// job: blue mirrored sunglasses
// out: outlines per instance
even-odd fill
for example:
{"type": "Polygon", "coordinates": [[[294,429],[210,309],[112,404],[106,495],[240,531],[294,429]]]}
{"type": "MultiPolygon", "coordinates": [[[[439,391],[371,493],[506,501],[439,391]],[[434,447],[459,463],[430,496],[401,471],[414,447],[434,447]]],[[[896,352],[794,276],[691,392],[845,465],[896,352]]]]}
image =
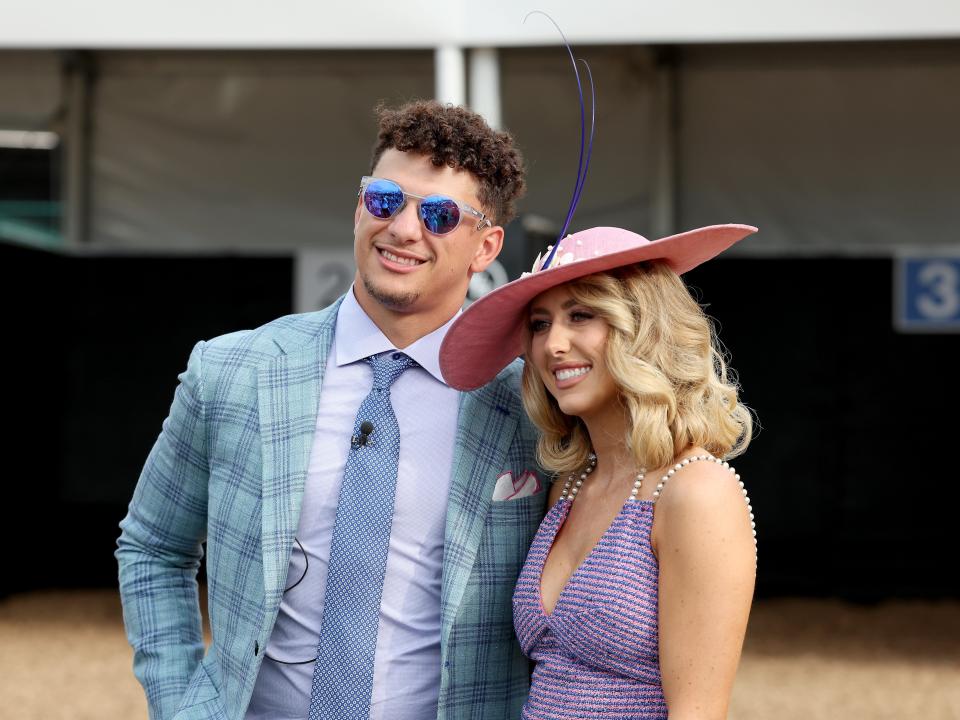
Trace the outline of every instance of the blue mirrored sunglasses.
{"type": "Polygon", "coordinates": [[[361,180],[360,194],[365,209],[374,217],[381,220],[388,220],[397,214],[405,205],[409,199],[417,200],[419,216],[426,230],[435,235],[447,235],[458,227],[465,213],[478,218],[476,230],[492,226],[492,221],[481,212],[448,196],[437,194],[422,196],[404,191],[398,184],[393,181],[364,175],[361,180]]]}

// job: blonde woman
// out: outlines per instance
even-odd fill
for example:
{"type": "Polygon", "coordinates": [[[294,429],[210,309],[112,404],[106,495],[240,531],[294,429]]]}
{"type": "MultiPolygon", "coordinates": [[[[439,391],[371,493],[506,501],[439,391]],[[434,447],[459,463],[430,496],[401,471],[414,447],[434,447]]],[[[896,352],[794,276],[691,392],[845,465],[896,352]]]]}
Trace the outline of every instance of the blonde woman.
{"type": "Polygon", "coordinates": [[[711,324],[678,276],[755,231],[749,225],[711,226],[652,242],[618,228],[596,228],[568,236],[524,277],[485,296],[465,311],[448,332],[441,351],[441,367],[448,384],[464,390],[482,386],[522,352],[525,356],[522,401],[541,433],[538,451],[543,466],[556,474],[544,519],[531,547],[514,594],[514,624],[522,649],[536,664],[523,719],[571,718],[707,720],[725,718],[749,613],[757,565],[752,509],[740,478],[726,460],[744,451],[751,437],[750,412],[738,401],[737,386],[716,344],[711,324]]]}

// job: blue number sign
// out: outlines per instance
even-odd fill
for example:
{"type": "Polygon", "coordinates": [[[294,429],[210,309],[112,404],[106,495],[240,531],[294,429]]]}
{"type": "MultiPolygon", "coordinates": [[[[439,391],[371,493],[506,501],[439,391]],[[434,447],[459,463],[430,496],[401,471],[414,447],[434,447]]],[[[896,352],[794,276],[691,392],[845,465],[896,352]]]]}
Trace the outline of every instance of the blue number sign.
{"type": "Polygon", "coordinates": [[[895,281],[896,286],[894,319],[897,329],[903,332],[960,332],[960,256],[939,255],[905,256],[897,259],[895,281]]]}

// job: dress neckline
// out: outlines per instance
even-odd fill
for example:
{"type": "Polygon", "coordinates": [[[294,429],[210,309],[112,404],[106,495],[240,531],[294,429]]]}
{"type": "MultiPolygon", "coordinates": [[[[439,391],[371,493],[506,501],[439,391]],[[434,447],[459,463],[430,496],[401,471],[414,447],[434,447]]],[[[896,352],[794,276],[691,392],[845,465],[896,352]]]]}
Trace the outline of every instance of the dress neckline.
{"type": "Polygon", "coordinates": [[[547,613],[543,600],[543,592],[542,583],[545,567],[551,553],[558,534],[569,514],[573,501],[572,497],[558,499],[548,512],[548,516],[559,508],[559,516],[556,520],[543,561],[539,569],[536,586],[538,604],[540,612],[545,619],[550,620],[554,615],[564,596],[574,580],[596,553],[598,549],[610,534],[612,530],[629,506],[654,506],[654,501],[645,499],[628,498],[621,507],[610,523],[584,558],[568,577],[557,596],[551,612],[547,613]]]}

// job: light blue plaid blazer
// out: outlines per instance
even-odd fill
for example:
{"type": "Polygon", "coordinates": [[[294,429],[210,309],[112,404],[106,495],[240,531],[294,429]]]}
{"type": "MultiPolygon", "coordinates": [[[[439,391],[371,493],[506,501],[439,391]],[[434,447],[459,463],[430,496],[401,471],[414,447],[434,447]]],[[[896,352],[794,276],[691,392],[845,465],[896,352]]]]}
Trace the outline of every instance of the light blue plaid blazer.
{"type": "MultiPolygon", "coordinates": [[[[127,636],[134,649],[134,671],[145,689],[152,719],[243,718],[278,610],[298,522],[324,370],[334,331],[338,302],[321,312],[284,317],[256,330],[231,334],[197,344],[180,379],[169,415],[143,469],[118,540],[120,586],[127,636]],[[212,646],[204,653],[196,579],[205,541],[212,646]]],[[[438,719],[516,719],[529,689],[529,664],[515,641],[510,598],[525,554],[544,512],[545,492],[518,500],[491,502],[496,478],[505,471],[535,470],[535,430],[522,412],[519,394],[520,362],[515,362],[484,388],[462,395],[446,524],[442,590],[441,680],[438,719]]]]}

